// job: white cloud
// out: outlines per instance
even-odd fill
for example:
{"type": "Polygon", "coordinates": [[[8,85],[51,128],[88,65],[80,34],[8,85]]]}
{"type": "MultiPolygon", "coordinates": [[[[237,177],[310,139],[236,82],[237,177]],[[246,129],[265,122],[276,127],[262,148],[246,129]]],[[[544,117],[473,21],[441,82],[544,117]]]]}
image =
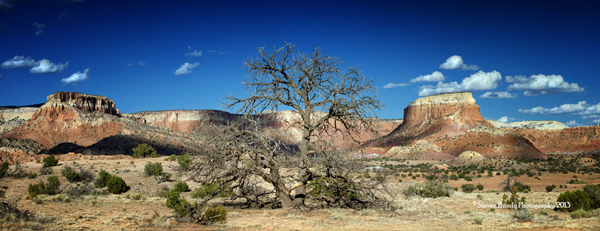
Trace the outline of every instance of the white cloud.
{"type": "Polygon", "coordinates": [[[84,73],[78,72],[73,74],[69,77],[68,78],[64,78],[60,81],[65,85],[70,84],[76,85],[81,82],[88,79],[88,76],[89,68],[84,70],[84,73]]]}
{"type": "Polygon", "coordinates": [[[515,118],[510,118],[506,116],[504,116],[500,118],[499,117],[498,122],[504,123],[508,123],[515,120],[515,118]]]}
{"type": "Polygon", "coordinates": [[[448,83],[438,82],[437,85],[433,86],[431,85],[421,86],[421,89],[418,95],[420,96],[424,96],[441,93],[452,92],[460,91],[460,85],[456,82],[452,82],[448,83]]]}
{"type": "Polygon", "coordinates": [[[581,117],[583,118],[581,119],[600,119],[600,115],[585,115],[581,117]]]}
{"type": "Polygon", "coordinates": [[[555,115],[568,114],[583,114],[590,105],[585,101],[581,101],[576,104],[564,104],[560,106],[552,108],[545,108],[540,106],[532,108],[533,109],[518,109],[518,111],[522,113],[535,114],[541,115],[544,114],[551,114],[555,115]]]}
{"type": "Polygon", "coordinates": [[[430,85],[422,86],[418,96],[424,96],[433,94],[450,92],[463,91],[468,91],[491,90],[497,88],[499,82],[502,78],[501,74],[495,70],[491,72],[486,72],[480,71],[471,75],[470,77],[464,78],[460,84],[454,82],[444,83],[440,82],[435,86],[430,85]]]}
{"type": "Polygon", "coordinates": [[[45,27],[45,24],[41,24],[41,23],[36,22],[31,25],[31,26],[35,28],[35,34],[36,36],[40,36],[42,34],[45,27]]]}
{"type": "Polygon", "coordinates": [[[580,92],[585,91],[583,87],[579,87],[577,83],[571,83],[565,82],[561,75],[546,75],[541,74],[537,75],[533,75],[528,78],[521,75],[513,77],[509,76],[506,76],[506,82],[513,83],[506,89],[511,90],[520,90],[524,91],[524,95],[529,96],[535,96],[541,94],[547,95],[551,95],[557,93],[563,93],[580,92]]]}
{"type": "Polygon", "coordinates": [[[126,65],[130,67],[132,66],[135,66],[135,64],[129,63],[126,65]]]}
{"type": "Polygon", "coordinates": [[[197,62],[193,64],[187,63],[187,62],[183,64],[182,64],[180,68],[175,71],[175,75],[188,74],[192,72],[191,70],[199,66],[199,63],[197,62]]]}
{"type": "Polygon", "coordinates": [[[578,123],[574,120],[572,120],[564,124],[570,127],[575,127],[580,126],[582,125],[578,123]]]}
{"type": "Polygon", "coordinates": [[[397,84],[393,83],[389,83],[385,85],[384,88],[391,88],[395,87],[404,86],[411,85],[408,83],[399,83],[397,84]]]}
{"type": "Polygon", "coordinates": [[[441,64],[439,67],[441,69],[455,69],[460,68],[463,70],[479,70],[478,66],[476,65],[467,65],[463,63],[462,57],[457,55],[453,55],[447,59],[445,63],[441,64]]]}
{"type": "Polygon", "coordinates": [[[30,58],[30,57],[25,58],[24,56],[15,56],[15,57],[4,62],[0,65],[3,68],[7,69],[11,69],[29,67],[35,66],[36,64],[35,60],[30,58]]]}
{"type": "Polygon", "coordinates": [[[593,120],[592,123],[598,123],[596,124],[600,123],[600,119],[595,119],[597,120],[593,120]]]}
{"type": "Polygon", "coordinates": [[[432,74],[426,75],[422,75],[416,78],[410,80],[410,83],[425,82],[438,82],[446,80],[442,73],[438,71],[434,71],[432,74]]]}
{"type": "Polygon", "coordinates": [[[30,73],[34,73],[41,74],[51,73],[55,74],[61,72],[68,67],[68,62],[64,63],[65,64],[61,63],[57,65],[56,65],[52,62],[51,61],[46,59],[41,59],[43,60],[37,61],[35,66],[30,69],[30,73]]]}
{"type": "Polygon", "coordinates": [[[517,94],[512,94],[508,92],[504,91],[496,92],[491,92],[489,91],[480,96],[480,98],[488,98],[492,99],[497,98],[516,98],[517,94]]]}
{"type": "Polygon", "coordinates": [[[193,50],[195,51],[193,52],[184,54],[187,56],[200,56],[202,55],[202,51],[193,50]]]}

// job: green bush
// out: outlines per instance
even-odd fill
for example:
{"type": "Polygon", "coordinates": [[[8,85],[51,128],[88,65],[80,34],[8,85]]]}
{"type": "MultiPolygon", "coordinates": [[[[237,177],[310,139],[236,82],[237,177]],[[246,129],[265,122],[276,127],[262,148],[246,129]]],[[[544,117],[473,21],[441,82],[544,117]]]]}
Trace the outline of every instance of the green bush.
{"type": "Polygon", "coordinates": [[[530,190],[530,186],[522,184],[521,182],[515,182],[514,185],[514,187],[517,187],[518,192],[529,192],[530,190]]]}
{"type": "Polygon", "coordinates": [[[43,167],[47,167],[56,166],[58,165],[58,161],[55,157],[54,155],[50,155],[43,159],[44,165],[43,163],[43,167]]]}
{"type": "Polygon", "coordinates": [[[406,197],[417,196],[431,198],[445,197],[443,196],[449,197],[453,191],[453,188],[446,185],[440,181],[427,181],[422,183],[416,183],[410,186],[403,191],[406,197]]]}
{"type": "Polygon", "coordinates": [[[104,170],[103,170],[99,173],[99,177],[97,178],[96,179],[94,183],[96,188],[102,188],[106,186],[106,184],[110,178],[111,177],[109,173],[104,170]]]}
{"type": "Polygon", "coordinates": [[[6,176],[7,176],[8,172],[8,167],[9,163],[7,162],[3,162],[0,166],[0,179],[6,176]]]}
{"type": "Polygon", "coordinates": [[[483,190],[484,188],[484,186],[480,184],[479,184],[475,187],[479,190],[483,190]]]}
{"type": "Polygon", "coordinates": [[[183,155],[177,156],[177,159],[180,169],[186,170],[190,168],[192,161],[191,157],[187,154],[183,155]]]}
{"type": "Polygon", "coordinates": [[[597,185],[589,184],[585,186],[584,186],[583,190],[584,194],[588,197],[590,204],[591,209],[596,209],[600,208],[600,184],[597,185]]]}
{"type": "Polygon", "coordinates": [[[470,193],[474,191],[477,188],[472,184],[465,184],[461,185],[461,187],[462,191],[466,193],[470,193]]]}
{"type": "Polygon", "coordinates": [[[571,215],[572,219],[586,218],[589,217],[589,213],[587,211],[580,209],[572,212],[571,211],[570,217],[571,215]]]}
{"type": "Polygon", "coordinates": [[[451,174],[450,177],[451,180],[457,180],[460,178],[455,174],[451,174]]]}
{"type": "Polygon", "coordinates": [[[145,143],[141,143],[143,144],[140,144],[136,147],[132,149],[134,151],[133,152],[132,156],[135,158],[154,157],[158,157],[160,156],[153,147],[145,143]]]}
{"type": "Polygon", "coordinates": [[[464,179],[467,181],[472,181],[472,178],[470,177],[465,177],[464,179]]]}
{"type": "Polygon", "coordinates": [[[210,224],[216,222],[222,222],[226,221],[227,217],[228,210],[223,206],[220,205],[216,207],[208,207],[204,215],[203,221],[206,223],[210,224]]]}
{"type": "Polygon", "coordinates": [[[174,190],[181,192],[188,192],[190,191],[189,187],[186,182],[182,181],[178,181],[174,186],[174,187],[173,191],[174,190]]]}
{"type": "Polygon", "coordinates": [[[30,180],[31,179],[37,178],[38,175],[35,173],[32,173],[27,176],[30,180]]]}
{"type": "Polygon", "coordinates": [[[589,199],[582,191],[578,190],[576,191],[571,193],[570,191],[566,191],[566,192],[560,194],[557,200],[557,202],[567,202],[571,205],[570,206],[569,208],[560,208],[561,211],[567,211],[572,212],[581,209],[585,210],[589,210],[590,208],[590,203],[589,199]]]}
{"type": "Polygon", "coordinates": [[[553,185],[550,185],[552,186],[546,186],[545,188],[547,192],[549,192],[553,191],[553,189],[557,186],[553,185]]]}
{"type": "Polygon", "coordinates": [[[75,170],[68,166],[61,170],[61,174],[71,183],[81,181],[81,177],[80,176],[75,170]]]}
{"type": "Polygon", "coordinates": [[[204,198],[210,195],[215,195],[215,193],[217,197],[231,197],[233,194],[232,190],[229,184],[227,185],[223,185],[223,181],[219,180],[210,184],[205,184],[200,187],[194,189],[191,193],[191,197],[194,198],[204,198]],[[219,192],[216,191],[218,191],[220,186],[223,186],[224,189],[219,192]]]}
{"type": "Polygon", "coordinates": [[[107,188],[109,192],[115,194],[119,194],[123,192],[127,191],[127,186],[125,182],[121,177],[115,176],[110,176],[110,178],[106,184],[107,188]]]}
{"type": "Polygon", "coordinates": [[[47,183],[45,184],[41,181],[37,184],[29,184],[28,189],[28,193],[29,197],[33,199],[39,195],[44,194],[51,195],[55,195],[58,191],[60,184],[60,183],[57,176],[52,176],[47,179],[47,183]]]}
{"type": "Polygon", "coordinates": [[[146,164],[144,170],[146,175],[151,176],[160,176],[163,172],[162,163],[159,162],[155,163],[150,162],[146,164]]]}

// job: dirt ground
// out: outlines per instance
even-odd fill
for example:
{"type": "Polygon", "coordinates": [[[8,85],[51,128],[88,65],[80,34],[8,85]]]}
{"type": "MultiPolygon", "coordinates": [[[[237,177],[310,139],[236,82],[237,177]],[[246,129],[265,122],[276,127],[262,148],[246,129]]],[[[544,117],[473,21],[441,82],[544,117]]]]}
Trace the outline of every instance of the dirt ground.
{"type": "MultiPolygon", "coordinates": [[[[502,200],[502,192],[493,192],[499,190],[499,183],[505,176],[475,178],[469,182],[462,179],[458,181],[450,181],[449,186],[458,187],[467,183],[484,185],[484,190],[471,193],[454,192],[451,197],[434,199],[398,196],[393,204],[400,209],[394,211],[339,209],[316,209],[309,211],[302,211],[294,209],[248,209],[230,208],[227,221],[208,226],[188,223],[179,223],[173,219],[171,210],[165,206],[165,199],[151,196],[165,184],[171,189],[179,177],[173,176],[174,181],[158,184],[154,178],[144,175],[144,165],[148,162],[162,162],[167,172],[173,173],[173,167],[178,163],[171,161],[165,161],[165,157],[140,159],[134,159],[128,156],[116,156],[110,159],[101,159],[73,153],[57,156],[60,165],[54,168],[54,175],[59,177],[61,183],[66,184],[67,180],[59,172],[65,166],[89,168],[97,174],[96,170],[105,170],[124,179],[131,188],[127,193],[140,193],[146,195],[146,199],[139,200],[127,199],[126,195],[87,196],[67,202],[47,200],[40,204],[26,198],[28,185],[36,183],[41,180],[46,181],[47,175],[31,179],[26,178],[16,179],[11,177],[0,179],[0,186],[9,186],[5,198],[0,198],[0,201],[15,202],[20,211],[27,210],[49,221],[41,226],[30,226],[23,222],[15,224],[5,225],[0,224],[1,230],[22,230],[33,229],[56,230],[600,230],[600,217],[572,219],[568,213],[556,212],[551,209],[530,209],[535,215],[533,222],[520,222],[512,216],[513,212],[508,209],[499,208],[495,209],[489,208],[502,200]],[[481,224],[476,224],[475,217],[483,219],[481,224]]],[[[531,186],[532,192],[519,194],[526,197],[526,204],[540,205],[554,204],[560,192],[577,190],[583,185],[568,185],[566,189],[557,187],[553,192],[547,193],[544,187],[552,184],[563,185],[573,178],[573,173],[566,174],[558,173],[551,174],[546,172],[538,180],[525,175],[517,179],[523,183],[531,186]]],[[[413,181],[424,181],[422,177],[416,179],[392,177],[388,180],[398,188],[405,187],[413,181]],[[402,179],[403,183],[398,183],[398,179],[402,179]]],[[[600,183],[600,174],[586,175],[577,174],[577,179],[596,184],[600,183]]],[[[38,173],[42,164],[34,162],[25,163],[25,171],[38,173]]],[[[199,186],[192,182],[187,182],[191,189],[199,186]]],[[[187,192],[183,194],[188,200],[192,200],[187,192]]]]}

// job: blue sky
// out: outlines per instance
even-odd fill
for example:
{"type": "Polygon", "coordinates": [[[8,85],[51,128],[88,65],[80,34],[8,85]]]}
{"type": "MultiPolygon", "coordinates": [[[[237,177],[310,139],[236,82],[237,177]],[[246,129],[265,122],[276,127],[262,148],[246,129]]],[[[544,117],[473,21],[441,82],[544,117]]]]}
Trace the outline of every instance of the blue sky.
{"type": "Polygon", "coordinates": [[[556,120],[573,126],[600,124],[600,100],[598,68],[600,64],[600,5],[598,1],[160,1],[104,1],[84,0],[20,1],[0,0],[0,105],[24,105],[44,102],[46,96],[58,91],[74,91],[105,96],[114,100],[121,112],[130,113],[146,110],[193,109],[222,109],[221,104],[226,95],[244,96],[245,92],[241,83],[247,75],[241,64],[261,46],[283,46],[285,41],[296,44],[301,52],[310,52],[313,46],[321,47],[325,54],[336,56],[347,66],[359,65],[366,77],[376,79],[377,93],[387,108],[377,113],[380,118],[403,118],[403,108],[420,96],[451,91],[472,91],[484,118],[506,121],[539,120],[556,120]]]}

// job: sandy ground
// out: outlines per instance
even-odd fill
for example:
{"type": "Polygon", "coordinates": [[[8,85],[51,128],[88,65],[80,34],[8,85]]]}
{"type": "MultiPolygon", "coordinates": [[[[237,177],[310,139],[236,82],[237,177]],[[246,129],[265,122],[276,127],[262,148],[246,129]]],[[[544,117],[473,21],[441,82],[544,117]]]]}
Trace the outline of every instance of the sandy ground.
{"type": "MultiPolygon", "coordinates": [[[[504,176],[476,178],[469,182],[464,180],[450,181],[449,185],[460,188],[462,184],[468,183],[476,185],[480,183],[484,185],[484,190],[471,193],[456,192],[450,197],[434,199],[406,198],[399,194],[393,205],[401,208],[394,211],[339,209],[315,209],[311,211],[302,211],[294,209],[248,209],[230,208],[227,221],[208,226],[186,223],[178,223],[172,217],[172,211],[165,206],[165,199],[151,196],[164,184],[171,188],[179,177],[173,176],[174,181],[159,184],[151,177],[144,175],[144,165],[148,162],[161,162],[168,173],[177,162],[164,161],[165,157],[156,158],[136,159],[126,156],[110,159],[96,159],[76,154],[58,156],[60,165],[54,168],[54,175],[58,176],[62,184],[68,182],[59,172],[64,166],[81,167],[99,171],[103,169],[124,179],[131,188],[127,193],[142,193],[148,197],[143,200],[127,199],[125,195],[89,196],[69,202],[60,202],[48,200],[41,204],[25,199],[28,185],[44,180],[49,176],[43,176],[33,179],[2,178],[0,185],[9,187],[5,197],[1,201],[15,201],[19,210],[27,210],[37,215],[46,217],[53,221],[44,225],[42,229],[57,230],[600,230],[600,217],[572,219],[568,213],[556,212],[550,209],[543,209],[548,215],[542,215],[542,209],[530,209],[536,214],[533,222],[520,222],[512,216],[512,210],[499,208],[493,210],[489,208],[501,201],[503,193],[492,192],[488,190],[498,191],[498,185],[504,176]],[[482,224],[477,224],[473,221],[477,217],[482,218],[482,224]]],[[[534,205],[554,204],[560,192],[568,190],[573,191],[583,185],[570,185],[565,189],[556,188],[552,193],[545,192],[545,185],[564,185],[573,178],[574,173],[544,173],[539,180],[525,176],[518,177],[519,181],[531,186],[533,192],[518,194],[526,197],[526,203],[534,205]]],[[[422,177],[417,179],[392,177],[388,180],[397,187],[404,187],[412,181],[423,181],[422,177]],[[403,183],[398,183],[398,179],[402,179],[403,183]]],[[[577,174],[577,179],[596,184],[600,183],[600,174],[586,175],[577,174]]],[[[30,162],[25,164],[25,171],[39,173],[40,163],[30,162]]],[[[0,226],[4,230],[23,230],[26,224],[0,226]]],[[[192,189],[199,185],[187,182],[192,189]]],[[[189,199],[189,192],[183,194],[189,199]]]]}

